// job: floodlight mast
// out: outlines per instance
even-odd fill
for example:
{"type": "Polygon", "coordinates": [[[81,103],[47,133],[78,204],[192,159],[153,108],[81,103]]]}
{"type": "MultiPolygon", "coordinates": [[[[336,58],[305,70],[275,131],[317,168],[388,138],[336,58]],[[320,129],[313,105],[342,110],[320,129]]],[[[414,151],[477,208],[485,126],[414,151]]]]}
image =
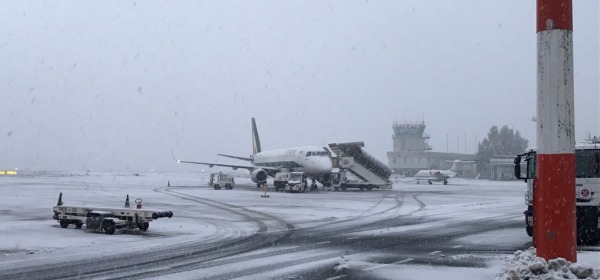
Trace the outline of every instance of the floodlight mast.
{"type": "Polygon", "coordinates": [[[573,262],[577,261],[576,240],[575,154],[574,107],[572,17],[572,0],[537,0],[537,141],[537,169],[534,188],[534,241],[538,256],[547,260],[561,257],[573,262]]]}

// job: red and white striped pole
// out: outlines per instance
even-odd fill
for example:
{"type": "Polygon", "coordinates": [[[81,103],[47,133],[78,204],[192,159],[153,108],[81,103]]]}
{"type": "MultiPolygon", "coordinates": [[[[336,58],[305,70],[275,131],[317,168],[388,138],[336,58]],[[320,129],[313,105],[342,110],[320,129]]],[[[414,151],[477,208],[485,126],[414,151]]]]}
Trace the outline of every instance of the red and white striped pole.
{"type": "Polygon", "coordinates": [[[577,257],[576,238],[575,157],[573,61],[572,26],[572,0],[537,0],[538,75],[537,90],[537,175],[534,193],[534,239],[538,256],[547,260],[562,257],[574,263],[577,257]]]}

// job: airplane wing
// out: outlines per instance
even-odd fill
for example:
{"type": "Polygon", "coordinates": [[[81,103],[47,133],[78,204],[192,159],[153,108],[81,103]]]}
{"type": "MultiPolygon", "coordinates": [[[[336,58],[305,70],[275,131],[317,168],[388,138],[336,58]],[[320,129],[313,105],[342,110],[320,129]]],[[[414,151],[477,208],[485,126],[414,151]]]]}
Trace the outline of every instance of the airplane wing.
{"type": "Polygon", "coordinates": [[[235,165],[229,164],[225,164],[211,163],[203,162],[189,161],[177,160],[178,163],[198,164],[202,165],[206,165],[212,168],[214,166],[229,167],[235,170],[239,168],[246,169],[250,170],[251,171],[255,169],[255,167],[251,166],[235,165]]]}
{"type": "Polygon", "coordinates": [[[238,168],[245,169],[252,171],[258,168],[263,169],[269,171],[278,171],[281,169],[278,167],[274,168],[272,167],[252,166],[237,165],[229,164],[212,163],[202,162],[189,161],[177,160],[178,163],[198,164],[202,165],[206,165],[210,167],[211,168],[214,166],[229,167],[233,169],[233,170],[237,170],[238,168]]]}
{"type": "MultiPolygon", "coordinates": [[[[206,165],[210,167],[211,169],[214,165],[215,166],[229,167],[236,171],[239,168],[246,169],[250,171],[251,172],[258,167],[254,166],[252,166],[236,165],[228,164],[210,163],[205,162],[187,161],[177,159],[173,151],[171,149],[171,153],[174,160],[178,163],[198,164],[202,165],[206,165]]],[[[270,169],[272,168],[264,167],[265,168],[261,167],[260,168],[270,171],[277,171],[280,169],[272,170],[270,169]]]]}
{"type": "Polygon", "coordinates": [[[415,180],[420,181],[430,181],[428,180],[435,181],[440,181],[444,179],[443,177],[435,176],[430,176],[428,177],[414,177],[415,180]]]}
{"type": "Polygon", "coordinates": [[[247,157],[242,157],[229,155],[223,154],[217,154],[217,155],[225,157],[232,158],[240,160],[248,161],[252,161],[254,159],[247,157]]]}

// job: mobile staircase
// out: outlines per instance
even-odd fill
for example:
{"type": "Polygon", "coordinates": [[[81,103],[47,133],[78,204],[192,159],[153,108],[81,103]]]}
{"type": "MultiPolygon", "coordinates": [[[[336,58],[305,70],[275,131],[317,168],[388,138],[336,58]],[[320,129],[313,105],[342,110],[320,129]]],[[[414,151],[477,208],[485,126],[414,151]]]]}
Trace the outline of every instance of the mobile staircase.
{"type": "Polygon", "coordinates": [[[329,144],[330,149],[336,155],[332,155],[333,168],[339,168],[340,173],[348,172],[355,176],[358,180],[342,180],[338,184],[334,184],[334,188],[338,189],[355,188],[370,190],[374,188],[385,189],[392,189],[392,183],[389,179],[393,171],[385,164],[375,158],[362,149],[364,146],[364,142],[350,142],[346,143],[335,143],[329,144]]]}

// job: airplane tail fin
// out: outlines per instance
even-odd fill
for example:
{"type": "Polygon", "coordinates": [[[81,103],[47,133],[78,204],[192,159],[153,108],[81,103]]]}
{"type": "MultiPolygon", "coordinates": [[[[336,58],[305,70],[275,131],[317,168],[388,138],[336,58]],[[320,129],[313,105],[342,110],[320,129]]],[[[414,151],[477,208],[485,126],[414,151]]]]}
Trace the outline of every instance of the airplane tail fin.
{"type": "Polygon", "coordinates": [[[260,141],[258,134],[256,123],[254,118],[251,119],[252,125],[252,137],[253,151],[253,155],[257,155],[256,154],[261,152],[261,148],[260,141]]]}
{"type": "Polygon", "coordinates": [[[450,169],[450,171],[456,172],[457,171],[457,167],[458,163],[475,163],[475,161],[469,160],[464,160],[456,159],[458,160],[447,161],[453,163],[450,169]]]}
{"type": "Polygon", "coordinates": [[[461,162],[459,161],[461,160],[455,160],[451,162],[453,162],[453,163],[450,169],[450,171],[456,172],[457,170],[457,163],[461,162]]]}

